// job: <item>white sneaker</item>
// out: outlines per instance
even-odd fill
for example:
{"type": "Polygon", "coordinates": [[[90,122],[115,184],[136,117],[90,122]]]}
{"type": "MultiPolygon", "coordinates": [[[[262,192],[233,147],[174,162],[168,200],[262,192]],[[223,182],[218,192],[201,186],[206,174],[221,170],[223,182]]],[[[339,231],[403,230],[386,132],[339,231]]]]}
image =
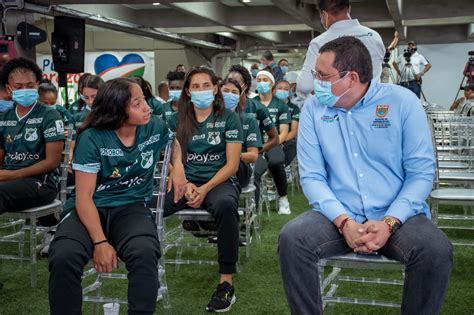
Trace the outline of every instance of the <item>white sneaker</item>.
{"type": "Polygon", "coordinates": [[[288,199],[285,195],[285,197],[280,197],[279,200],[279,209],[278,214],[281,215],[287,215],[291,214],[291,211],[289,205],[288,199]]]}
{"type": "Polygon", "coordinates": [[[49,233],[46,233],[43,239],[42,243],[42,247],[40,253],[41,256],[43,257],[47,257],[49,253],[49,250],[50,244],[54,237],[55,236],[49,233]]]}

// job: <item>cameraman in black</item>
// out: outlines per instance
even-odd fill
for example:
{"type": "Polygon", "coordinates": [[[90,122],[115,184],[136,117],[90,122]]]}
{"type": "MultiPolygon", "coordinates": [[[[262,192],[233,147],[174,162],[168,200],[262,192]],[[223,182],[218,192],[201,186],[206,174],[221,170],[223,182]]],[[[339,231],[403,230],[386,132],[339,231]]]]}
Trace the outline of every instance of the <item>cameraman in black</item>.
{"type": "Polygon", "coordinates": [[[393,66],[396,71],[400,77],[400,81],[399,84],[407,88],[416,94],[420,98],[421,91],[422,77],[431,68],[431,64],[427,60],[425,57],[417,52],[417,45],[415,41],[408,41],[408,48],[404,52],[404,54],[398,56],[397,60],[393,62],[393,66]]]}

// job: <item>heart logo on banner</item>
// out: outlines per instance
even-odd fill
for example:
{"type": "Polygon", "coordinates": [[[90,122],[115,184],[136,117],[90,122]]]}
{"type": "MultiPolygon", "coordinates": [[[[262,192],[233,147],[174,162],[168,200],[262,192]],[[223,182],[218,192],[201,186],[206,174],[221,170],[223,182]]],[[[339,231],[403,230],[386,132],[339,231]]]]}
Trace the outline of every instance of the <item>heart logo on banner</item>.
{"type": "Polygon", "coordinates": [[[107,53],[103,54],[96,58],[94,65],[95,72],[105,81],[116,78],[120,77],[125,78],[136,75],[137,76],[143,76],[145,69],[145,62],[143,58],[138,54],[135,53],[127,54],[120,62],[117,57],[111,54],[107,53]]]}

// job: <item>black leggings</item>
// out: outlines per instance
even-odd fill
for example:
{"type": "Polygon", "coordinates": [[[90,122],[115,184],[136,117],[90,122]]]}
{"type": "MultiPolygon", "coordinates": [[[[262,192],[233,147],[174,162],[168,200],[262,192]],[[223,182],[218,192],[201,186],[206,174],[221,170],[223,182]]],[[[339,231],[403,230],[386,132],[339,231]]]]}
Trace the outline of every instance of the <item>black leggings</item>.
{"type": "MultiPolygon", "coordinates": [[[[119,207],[98,209],[102,227],[110,244],[116,249],[117,255],[125,264],[128,271],[128,314],[154,314],[158,290],[158,260],[160,256],[160,248],[153,214],[142,202],[119,207]]],[[[87,231],[74,210],[60,223],[54,239],[50,246],[49,253],[49,299],[51,314],[67,314],[72,315],[81,314],[82,296],[81,277],[85,266],[92,257],[94,247],[87,231]]]]}
{"type": "Polygon", "coordinates": [[[285,155],[285,166],[288,166],[293,160],[296,156],[297,152],[297,144],[296,139],[292,139],[292,140],[285,142],[283,146],[283,150],[285,155]]]}
{"type": "MultiPolygon", "coordinates": [[[[38,177],[25,178],[4,182],[0,182],[0,214],[7,212],[15,212],[34,207],[46,205],[52,202],[55,198],[57,194],[57,190],[50,184],[45,182],[45,176],[38,177]]],[[[42,226],[52,226],[57,224],[57,220],[53,214],[37,219],[42,226]]]]}
{"type": "Polygon", "coordinates": [[[251,166],[247,163],[241,160],[240,159],[239,167],[236,176],[240,186],[241,187],[243,188],[248,186],[250,182],[252,171],[251,166]]]}
{"type": "Polygon", "coordinates": [[[268,169],[271,173],[279,195],[280,197],[287,196],[287,181],[285,169],[285,155],[281,147],[282,146],[276,146],[264,154],[265,159],[260,155],[255,165],[254,181],[257,188],[256,195],[257,205],[260,197],[260,191],[261,177],[265,172],[268,169]]]}
{"type": "MultiPolygon", "coordinates": [[[[231,274],[236,273],[236,264],[238,259],[239,241],[239,217],[238,212],[240,188],[238,184],[230,180],[217,186],[208,193],[201,207],[209,212],[215,220],[217,225],[217,242],[218,252],[219,274],[231,274]]],[[[166,195],[164,211],[164,217],[169,216],[178,211],[191,208],[186,205],[187,200],[184,197],[176,203],[174,203],[173,196],[173,190],[166,195]]]]}

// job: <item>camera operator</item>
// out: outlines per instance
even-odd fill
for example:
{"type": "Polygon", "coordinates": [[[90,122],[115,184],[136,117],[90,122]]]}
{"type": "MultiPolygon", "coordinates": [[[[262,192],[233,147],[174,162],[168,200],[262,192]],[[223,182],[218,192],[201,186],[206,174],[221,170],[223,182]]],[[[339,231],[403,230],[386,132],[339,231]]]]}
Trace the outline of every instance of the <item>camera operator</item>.
{"type": "Polygon", "coordinates": [[[400,85],[405,87],[412,91],[420,98],[421,91],[422,77],[431,68],[431,64],[427,61],[425,57],[417,52],[417,45],[415,41],[409,41],[408,46],[403,55],[399,55],[397,59],[393,64],[394,68],[400,77],[400,85]]]}
{"type": "Polygon", "coordinates": [[[456,113],[467,116],[471,109],[472,105],[473,103],[474,105],[474,84],[470,85],[466,85],[460,89],[464,91],[464,97],[462,97],[458,99],[451,105],[450,110],[455,112],[456,113]]]}

